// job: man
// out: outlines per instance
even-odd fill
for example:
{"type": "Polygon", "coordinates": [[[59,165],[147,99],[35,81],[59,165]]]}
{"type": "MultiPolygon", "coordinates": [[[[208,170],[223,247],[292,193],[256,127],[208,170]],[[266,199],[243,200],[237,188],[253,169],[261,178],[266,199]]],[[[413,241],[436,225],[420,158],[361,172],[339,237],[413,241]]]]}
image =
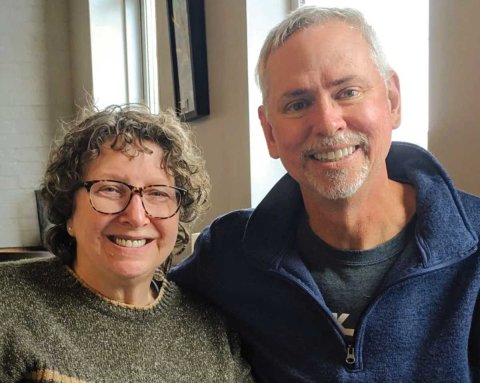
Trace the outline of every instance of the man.
{"type": "Polygon", "coordinates": [[[260,382],[459,382],[479,381],[480,328],[480,255],[477,249],[480,226],[480,199],[456,190],[443,169],[429,153],[411,144],[391,143],[391,132],[400,125],[400,89],[398,76],[388,65],[372,30],[356,10],[303,7],[293,13],[270,33],[263,47],[257,69],[264,100],[259,113],[270,155],[281,160],[288,174],[279,181],[256,209],[233,212],[217,219],[198,239],[194,255],[170,275],[179,284],[199,292],[223,309],[242,338],[245,355],[260,382]]]}

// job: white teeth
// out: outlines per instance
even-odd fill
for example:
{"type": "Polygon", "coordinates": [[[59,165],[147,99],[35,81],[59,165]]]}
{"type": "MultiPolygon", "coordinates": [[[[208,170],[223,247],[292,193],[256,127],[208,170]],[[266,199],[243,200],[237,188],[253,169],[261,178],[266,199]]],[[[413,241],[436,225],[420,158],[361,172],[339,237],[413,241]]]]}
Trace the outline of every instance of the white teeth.
{"type": "Polygon", "coordinates": [[[334,151],[319,153],[314,155],[314,158],[321,161],[337,161],[351,154],[355,151],[355,147],[354,146],[350,146],[345,148],[334,151]]]}
{"type": "Polygon", "coordinates": [[[147,241],[144,239],[132,240],[115,237],[114,242],[118,245],[123,247],[134,248],[141,247],[145,245],[147,241]]]}

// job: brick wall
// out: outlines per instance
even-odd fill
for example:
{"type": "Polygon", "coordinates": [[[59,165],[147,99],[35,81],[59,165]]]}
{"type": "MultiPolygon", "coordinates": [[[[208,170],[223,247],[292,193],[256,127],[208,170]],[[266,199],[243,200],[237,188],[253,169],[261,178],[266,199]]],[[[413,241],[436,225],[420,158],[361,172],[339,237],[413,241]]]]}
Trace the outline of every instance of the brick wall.
{"type": "Polygon", "coordinates": [[[0,21],[0,220],[1,224],[0,237],[0,247],[25,246],[34,246],[40,243],[34,191],[39,186],[53,136],[59,125],[57,120],[70,116],[73,110],[70,63],[68,19],[68,0],[1,0],[0,21]]]}

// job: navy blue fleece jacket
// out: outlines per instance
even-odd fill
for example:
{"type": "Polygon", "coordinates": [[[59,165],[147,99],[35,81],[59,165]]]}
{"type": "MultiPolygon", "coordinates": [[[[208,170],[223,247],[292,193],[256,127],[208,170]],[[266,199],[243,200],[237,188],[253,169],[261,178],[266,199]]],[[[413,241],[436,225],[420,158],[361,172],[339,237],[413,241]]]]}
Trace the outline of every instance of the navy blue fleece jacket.
{"type": "Polygon", "coordinates": [[[259,382],[480,382],[480,254],[477,246],[480,229],[480,199],[457,190],[438,162],[427,152],[411,144],[393,143],[386,163],[390,178],[414,186],[417,196],[415,239],[417,251],[409,258],[398,259],[387,276],[382,289],[372,300],[360,319],[352,345],[347,343],[325,302],[315,282],[299,256],[295,240],[298,219],[303,206],[298,184],[288,175],[282,178],[256,209],[233,212],[217,219],[198,238],[194,254],[172,272],[170,277],[182,286],[198,291],[224,310],[242,337],[245,356],[251,364],[259,382]],[[354,357],[354,364],[347,363],[347,353],[354,357]]]}

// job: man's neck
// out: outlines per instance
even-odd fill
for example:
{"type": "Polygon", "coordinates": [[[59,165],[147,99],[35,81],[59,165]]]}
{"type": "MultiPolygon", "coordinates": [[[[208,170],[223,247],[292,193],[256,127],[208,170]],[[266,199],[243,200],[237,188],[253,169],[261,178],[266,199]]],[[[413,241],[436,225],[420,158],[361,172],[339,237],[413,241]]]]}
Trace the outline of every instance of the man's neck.
{"type": "Polygon", "coordinates": [[[393,181],[388,179],[382,187],[372,187],[368,190],[360,190],[352,197],[340,200],[327,200],[323,198],[313,198],[312,194],[302,192],[310,226],[314,233],[335,248],[363,250],[373,248],[389,240],[401,231],[414,215],[415,211],[415,191],[411,186],[393,181]]]}

